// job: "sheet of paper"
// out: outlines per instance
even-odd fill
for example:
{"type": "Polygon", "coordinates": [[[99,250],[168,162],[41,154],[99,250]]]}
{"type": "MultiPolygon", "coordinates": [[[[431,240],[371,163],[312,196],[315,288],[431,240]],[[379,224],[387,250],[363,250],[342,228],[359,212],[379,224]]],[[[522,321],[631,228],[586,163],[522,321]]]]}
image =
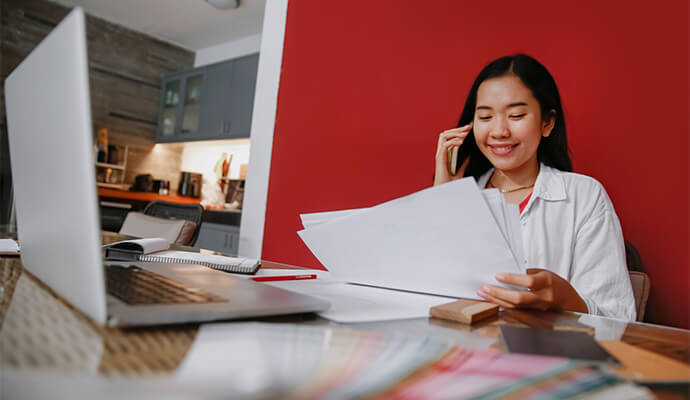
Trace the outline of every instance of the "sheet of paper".
{"type": "Polygon", "coordinates": [[[312,227],[323,223],[332,221],[338,218],[357,213],[367,209],[368,208],[360,208],[358,209],[353,209],[333,211],[323,212],[309,213],[301,214],[300,217],[304,228],[312,227]]]}
{"type": "Polygon", "coordinates": [[[346,281],[455,297],[478,298],[475,291],[485,283],[496,284],[494,277],[497,272],[520,272],[520,269],[483,196],[472,178],[466,178],[430,188],[299,231],[299,235],[322,264],[337,278],[346,281]]]}
{"type": "Polygon", "coordinates": [[[505,240],[507,245],[511,247],[512,241],[510,237],[511,232],[507,228],[505,211],[505,202],[502,194],[496,189],[484,189],[482,193],[493,216],[495,221],[505,240]]]}
{"type": "MultiPolygon", "coordinates": [[[[524,263],[524,250],[522,247],[522,240],[519,222],[519,206],[506,203],[503,196],[498,189],[493,188],[481,190],[484,197],[496,223],[513,253],[517,264],[522,267],[524,263]]],[[[310,213],[301,214],[300,217],[304,228],[308,228],[316,226],[320,224],[327,223],[339,218],[369,209],[367,208],[359,208],[357,209],[351,209],[334,211],[310,213]]]]}
{"type": "Polygon", "coordinates": [[[510,204],[504,203],[506,210],[505,214],[506,216],[507,230],[511,242],[510,246],[515,256],[517,263],[521,270],[521,272],[524,272],[526,267],[526,261],[522,238],[522,233],[520,221],[520,214],[519,205],[515,204],[510,204]]]}
{"type": "Polygon", "coordinates": [[[351,284],[320,278],[315,280],[264,282],[267,284],[295,292],[320,298],[330,302],[331,306],[327,311],[319,313],[321,317],[341,323],[350,323],[428,317],[430,307],[454,301],[452,298],[419,294],[387,289],[351,284]]]}
{"type": "Polygon", "coordinates": [[[231,273],[230,274],[239,278],[243,278],[247,279],[257,277],[275,277],[286,276],[309,275],[316,275],[317,279],[330,276],[330,275],[327,271],[314,269],[276,269],[260,268],[254,275],[231,273]]]}
{"type": "Polygon", "coordinates": [[[0,254],[5,255],[18,255],[20,251],[19,245],[15,240],[6,238],[7,239],[0,239],[0,254]]]}

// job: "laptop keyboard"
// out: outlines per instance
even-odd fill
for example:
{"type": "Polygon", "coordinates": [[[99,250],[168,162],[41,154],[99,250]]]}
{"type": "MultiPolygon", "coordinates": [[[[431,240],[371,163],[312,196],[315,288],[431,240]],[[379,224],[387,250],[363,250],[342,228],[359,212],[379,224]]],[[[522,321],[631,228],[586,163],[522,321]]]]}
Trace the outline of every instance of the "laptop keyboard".
{"type": "Polygon", "coordinates": [[[177,304],[228,302],[223,298],[196,288],[191,287],[163,276],[135,266],[110,265],[106,265],[107,293],[130,305],[177,304]]]}

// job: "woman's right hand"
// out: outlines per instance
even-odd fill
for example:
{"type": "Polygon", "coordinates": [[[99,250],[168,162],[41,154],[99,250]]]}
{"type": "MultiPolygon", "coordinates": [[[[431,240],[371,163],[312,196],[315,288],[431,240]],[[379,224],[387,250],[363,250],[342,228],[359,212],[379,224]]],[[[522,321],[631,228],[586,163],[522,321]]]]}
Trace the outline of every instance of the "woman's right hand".
{"type": "Polygon", "coordinates": [[[464,170],[467,164],[468,159],[459,167],[456,174],[452,175],[448,168],[448,157],[449,149],[461,145],[471,129],[471,124],[467,124],[467,125],[457,128],[446,130],[439,135],[436,157],[436,161],[434,181],[434,185],[448,182],[457,179],[464,177],[464,170]]]}

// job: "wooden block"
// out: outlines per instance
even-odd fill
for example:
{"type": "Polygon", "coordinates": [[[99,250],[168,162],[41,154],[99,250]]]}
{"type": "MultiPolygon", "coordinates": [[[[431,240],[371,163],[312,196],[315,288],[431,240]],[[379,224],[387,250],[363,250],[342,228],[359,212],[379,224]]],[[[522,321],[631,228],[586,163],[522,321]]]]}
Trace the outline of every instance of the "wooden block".
{"type": "Polygon", "coordinates": [[[497,314],[499,309],[498,305],[486,302],[469,300],[459,300],[453,302],[435,306],[430,308],[430,314],[432,317],[450,320],[460,322],[466,324],[472,324],[486,318],[497,314]]]}

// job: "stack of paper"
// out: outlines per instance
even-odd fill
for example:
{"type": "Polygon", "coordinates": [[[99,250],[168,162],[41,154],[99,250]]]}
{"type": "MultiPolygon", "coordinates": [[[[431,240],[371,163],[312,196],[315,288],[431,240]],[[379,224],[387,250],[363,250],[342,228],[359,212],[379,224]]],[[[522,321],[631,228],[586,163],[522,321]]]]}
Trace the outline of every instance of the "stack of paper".
{"type": "Polygon", "coordinates": [[[485,284],[498,284],[493,277],[500,272],[523,272],[524,259],[517,206],[506,204],[497,189],[480,191],[473,178],[466,178],[430,188],[370,208],[301,215],[305,229],[298,233],[307,246],[335,278],[354,283],[454,297],[477,298],[476,290],[485,284]]]}

